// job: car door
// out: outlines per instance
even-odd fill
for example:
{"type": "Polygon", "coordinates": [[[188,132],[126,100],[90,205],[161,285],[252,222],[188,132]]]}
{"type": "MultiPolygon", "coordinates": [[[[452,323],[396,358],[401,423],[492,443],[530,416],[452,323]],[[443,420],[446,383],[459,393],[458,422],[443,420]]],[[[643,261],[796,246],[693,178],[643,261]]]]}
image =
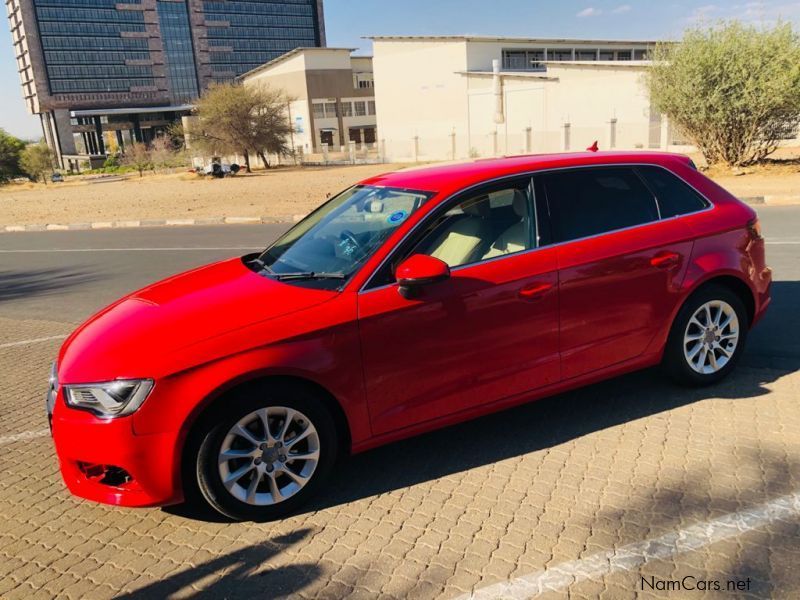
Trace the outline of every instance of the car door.
{"type": "Polygon", "coordinates": [[[679,300],[680,284],[686,271],[692,247],[691,233],[684,221],[678,218],[661,220],[655,196],[632,165],[568,169],[539,175],[536,182],[544,190],[552,216],[552,234],[558,248],[562,376],[565,380],[641,356],[679,300]]]}
{"type": "Polygon", "coordinates": [[[535,248],[539,243],[529,177],[477,190],[454,199],[432,214],[400,248],[359,295],[358,310],[367,398],[374,435],[384,433],[500,400],[559,380],[558,333],[558,308],[556,250],[548,247],[535,248]],[[440,258],[451,266],[450,278],[427,286],[418,297],[404,299],[393,279],[393,268],[405,257],[421,253],[440,258]]]}

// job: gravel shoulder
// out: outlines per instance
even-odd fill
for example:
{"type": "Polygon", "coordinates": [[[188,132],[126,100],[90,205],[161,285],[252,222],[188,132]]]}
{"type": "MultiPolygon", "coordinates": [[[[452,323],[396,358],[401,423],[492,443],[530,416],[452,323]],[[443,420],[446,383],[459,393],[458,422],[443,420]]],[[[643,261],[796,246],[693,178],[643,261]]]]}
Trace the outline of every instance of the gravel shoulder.
{"type": "MultiPolygon", "coordinates": [[[[218,219],[228,217],[264,217],[291,221],[294,216],[307,214],[328,197],[365,178],[404,167],[397,164],[327,167],[287,167],[224,179],[202,178],[190,173],[161,174],[142,177],[115,178],[71,181],[59,184],[12,184],[0,187],[0,227],[141,220],[218,219]]],[[[724,170],[712,170],[707,173],[725,188],[741,198],[766,198],[767,203],[787,203],[800,202],[800,165],[791,160],[787,164],[761,167],[736,175],[724,170]]]]}

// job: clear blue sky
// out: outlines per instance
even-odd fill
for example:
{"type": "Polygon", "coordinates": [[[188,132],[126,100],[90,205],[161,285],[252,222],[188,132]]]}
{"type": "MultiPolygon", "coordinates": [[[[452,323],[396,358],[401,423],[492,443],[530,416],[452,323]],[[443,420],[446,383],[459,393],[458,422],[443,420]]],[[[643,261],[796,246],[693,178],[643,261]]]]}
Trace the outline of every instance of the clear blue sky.
{"type": "MultiPolygon", "coordinates": [[[[538,37],[582,37],[608,39],[676,39],[686,27],[705,21],[734,18],[753,23],[771,23],[780,18],[800,26],[800,1],[780,0],[747,1],[713,0],[561,0],[557,2],[532,0],[325,0],[326,25],[328,45],[360,48],[363,54],[371,52],[370,44],[361,36],[383,34],[463,34],[538,37]]],[[[38,119],[28,115],[22,101],[7,19],[2,17],[0,27],[0,112],[0,127],[20,137],[37,138],[41,135],[38,119]]]]}

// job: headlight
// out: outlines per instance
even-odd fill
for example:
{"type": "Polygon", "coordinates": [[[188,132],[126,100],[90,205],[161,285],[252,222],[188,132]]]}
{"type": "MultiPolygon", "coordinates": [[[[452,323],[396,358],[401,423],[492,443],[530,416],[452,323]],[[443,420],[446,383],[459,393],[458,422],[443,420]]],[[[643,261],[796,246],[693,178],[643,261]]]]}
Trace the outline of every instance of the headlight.
{"type": "Polygon", "coordinates": [[[80,385],[64,385],[64,391],[67,404],[75,408],[88,410],[101,417],[110,418],[128,415],[136,411],[142,404],[149,394],[153,387],[153,381],[148,379],[142,380],[117,380],[108,382],[80,385]]]}

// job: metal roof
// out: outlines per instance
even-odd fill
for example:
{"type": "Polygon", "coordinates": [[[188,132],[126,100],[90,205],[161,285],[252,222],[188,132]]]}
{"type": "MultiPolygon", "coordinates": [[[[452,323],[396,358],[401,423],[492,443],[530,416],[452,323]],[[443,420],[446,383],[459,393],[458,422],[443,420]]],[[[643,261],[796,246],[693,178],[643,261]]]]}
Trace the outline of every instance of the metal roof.
{"type": "Polygon", "coordinates": [[[608,44],[613,45],[654,45],[661,40],[627,40],[593,39],[555,38],[533,38],[477,35],[373,35],[371,36],[363,36],[363,39],[378,40],[413,41],[422,41],[426,40],[443,41],[491,42],[555,44],[594,45],[608,44]]]}

